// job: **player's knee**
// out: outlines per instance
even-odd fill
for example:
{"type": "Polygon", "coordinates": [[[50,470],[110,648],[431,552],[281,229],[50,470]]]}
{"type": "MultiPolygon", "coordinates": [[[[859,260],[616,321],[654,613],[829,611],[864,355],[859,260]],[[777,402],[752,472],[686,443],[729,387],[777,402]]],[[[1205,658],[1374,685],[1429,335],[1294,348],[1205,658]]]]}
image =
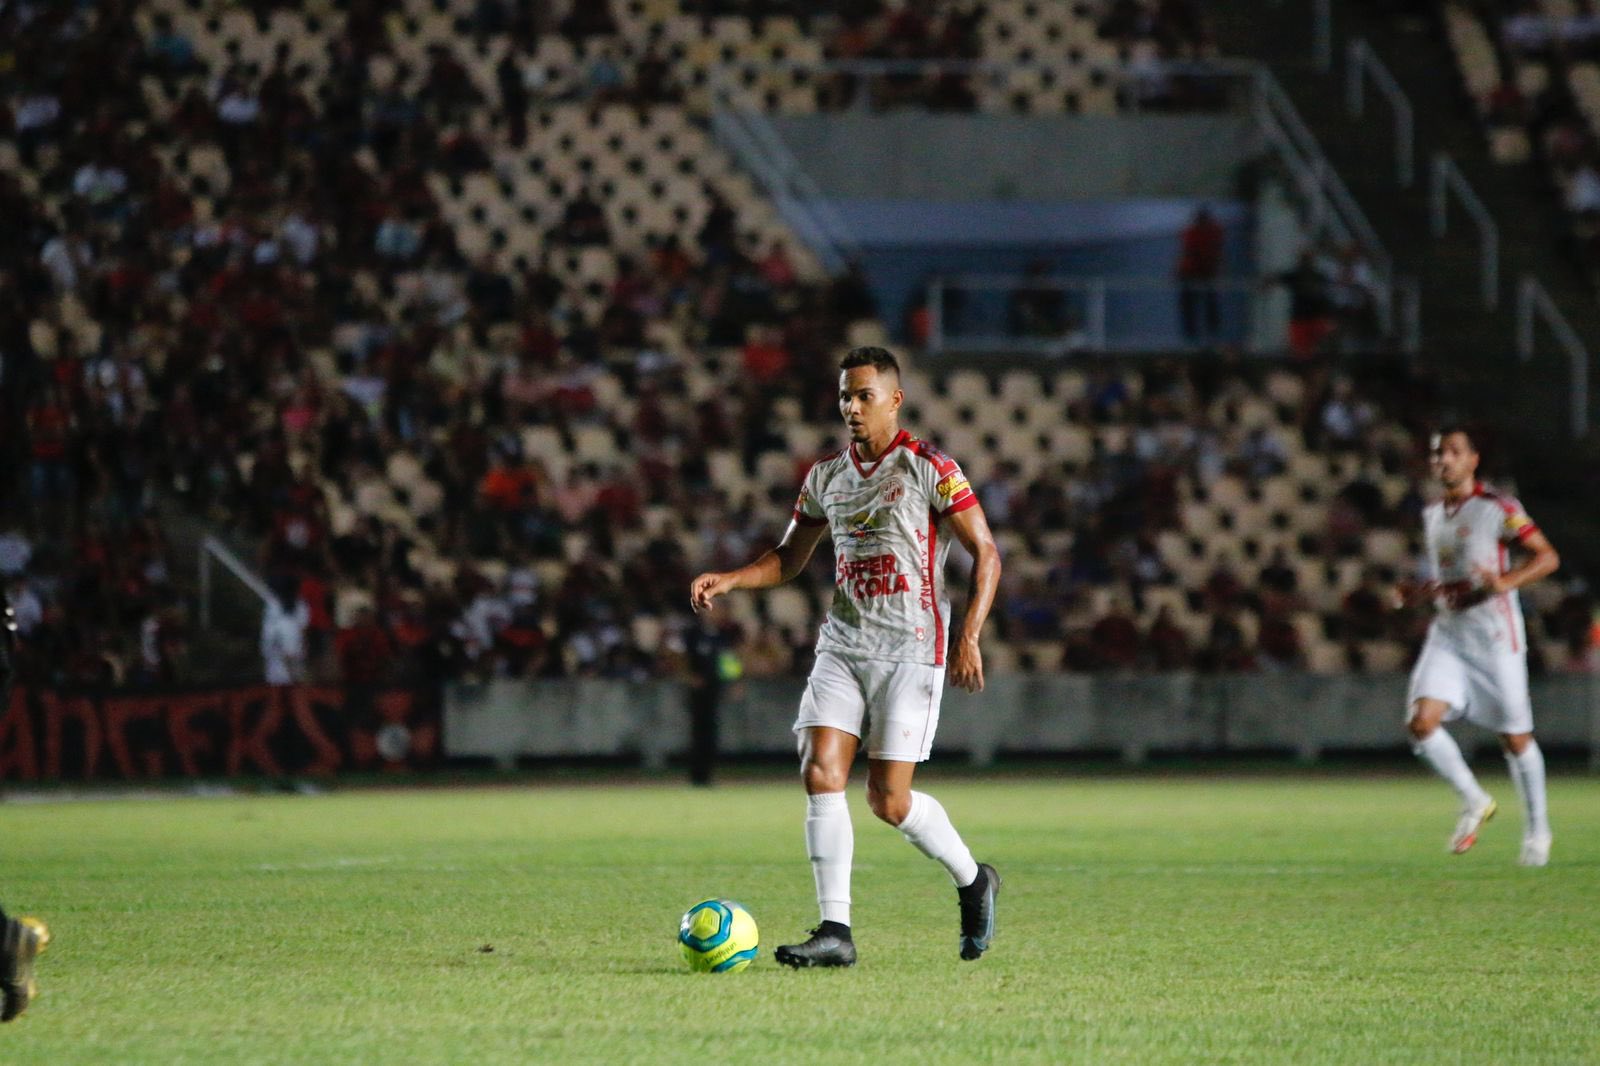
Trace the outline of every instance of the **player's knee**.
{"type": "Polygon", "coordinates": [[[1503,750],[1512,755],[1521,755],[1527,750],[1532,738],[1532,734],[1501,734],[1500,739],[1503,750]]]}
{"type": "Polygon", "coordinates": [[[1437,729],[1442,719],[1442,712],[1427,701],[1419,701],[1412,706],[1410,715],[1406,722],[1407,731],[1415,741],[1423,741],[1437,729]]]}
{"type": "Polygon", "coordinates": [[[909,814],[911,802],[910,792],[905,790],[893,791],[876,786],[869,781],[867,789],[867,796],[869,807],[878,818],[892,826],[899,826],[909,814]]]}
{"type": "Polygon", "coordinates": [[[818,795],[845,791],[847,780],[847,772],[807,757],[802,764],[802,778],[807,794],[818,795]]]}

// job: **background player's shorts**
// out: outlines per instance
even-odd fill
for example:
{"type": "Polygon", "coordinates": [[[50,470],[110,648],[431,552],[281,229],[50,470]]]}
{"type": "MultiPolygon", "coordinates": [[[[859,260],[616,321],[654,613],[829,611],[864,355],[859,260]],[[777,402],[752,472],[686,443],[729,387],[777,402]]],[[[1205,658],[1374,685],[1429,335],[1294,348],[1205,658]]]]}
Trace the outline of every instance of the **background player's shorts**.
{"type": "Polygon", "coordinates": [[[842,730],[864,740],[868,758],[908,762],[927,760],[938,721],[946,668],[923,664],[849,658],[825,651],[819,653],[803,694],[794,732],[821,725],[842,730]]]}
{"type": "Polygon", "coordinates": [[[1450,706],[1444,720],[1451,721],[1463,717],[1496,733],[1511,734],[1531,733],[1533,726],[1525,653],[1500,650],[1478,652],[1463,656],[1453,640],[1434,631],[1429,634],[1411,676],[1407,701],[1407,716],[1418,699],[1427,698],[1442,700],[1450,706]]]}

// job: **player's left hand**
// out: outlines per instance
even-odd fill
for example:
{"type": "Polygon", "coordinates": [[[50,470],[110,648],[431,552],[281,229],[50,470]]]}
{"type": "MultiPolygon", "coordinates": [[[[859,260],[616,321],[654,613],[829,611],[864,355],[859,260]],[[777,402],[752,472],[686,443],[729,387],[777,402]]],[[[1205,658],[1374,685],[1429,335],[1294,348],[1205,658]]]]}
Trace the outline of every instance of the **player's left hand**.
{"type": "Polygon", "coordinates": [[[951,684],[969,692],[981,692],[984,686],[982,655],[977,639],[962,638],[957,643],[951,659],[949,678],[951,684]]]}

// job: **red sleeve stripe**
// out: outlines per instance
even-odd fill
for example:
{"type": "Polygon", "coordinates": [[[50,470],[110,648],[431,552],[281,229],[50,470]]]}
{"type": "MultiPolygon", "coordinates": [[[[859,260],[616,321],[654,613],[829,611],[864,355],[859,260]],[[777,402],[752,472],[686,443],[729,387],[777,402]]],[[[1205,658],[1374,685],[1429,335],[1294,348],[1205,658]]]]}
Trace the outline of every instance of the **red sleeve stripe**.
{"type": "Polygon", "coordinates": [[[798,510],[793,510],[793,520],[798,524],[802,526],[818,526],[826,524],[827,518],[815,518],[804,514],[798,510]]]}
{"type": "Polygon", "coordinates": [[[1530,537],[1540,532],[1537,526],[1531,520],[1515,532],[1514,537],[1519,542],[1525,541],[1530,537]]]}
{"type": "Polygon", "coordinates": [[[977,505],[979,501],[975,494],[970,492],[955,499],[940,513],[941,517],[961,512],[977,505]]]}

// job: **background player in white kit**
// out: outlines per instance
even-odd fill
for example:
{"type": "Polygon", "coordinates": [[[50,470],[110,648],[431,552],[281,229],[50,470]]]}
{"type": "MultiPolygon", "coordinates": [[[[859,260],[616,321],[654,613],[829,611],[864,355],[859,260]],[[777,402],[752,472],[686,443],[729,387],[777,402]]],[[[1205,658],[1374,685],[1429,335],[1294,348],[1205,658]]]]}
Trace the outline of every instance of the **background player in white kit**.
{"type": "Polygon", "coordinates": [[[1476,780],[1442,722],[1463,717],[1499,734],[1511,777],[1524,804],[1525,830],[1519,862],[1538,867],[1547,864],[1552,839],[1546,809],[1544,759],[1534,738],[1526,659],[1526,637],[1517,589],[1556,571],[1560,557],[1515,499],[1489,491],[1476,479],[1480,456],[1469,431],[1452,426],[1434,438],[1432,468],[1445,489],[1444,498],[1426,508],[1423,518],[1429,574],[1422,582],[1402,584],[1401,595],[1409,603],[1435,602],[1439,610],[1411,675],[1408,726],[1415,752],[1455,788],[1464,806],[1449,845],[1457,855],[1472,847],[1483,824],[1495,814],[1496,803],[1476,780]],[[1517,546],[1529,557],[1516,567],[1508,567],[1508,547],[1517,546]]]}
{"type": "Polygon", "coordinates": [[[768,588],[800,574],[825,531],[831,532],[835,553],[835,593],[794,729],[799,734],[803,781],[808,797],[805,833],[822,920],[806,942],[777,947],[775,959],[789,966],[850,966],[857,960],[849,923],[853,832],[845,795],[851,763],[864,740],[868,758],[868,803],[876,816],[899,829],[916,848],[943,864],[956,884],[961,918],[960,957],[978,959],[993,939],[999,877],[990,865],[977,863],[937,799],[911,789],[915,766],[929,756],[946,672],[946,600],[942,570],[952,534],[974,558],[969,602],[948,666],[950,683],[972,692],[984,688],[979,638],[1002,571],[999,555],[978,500],[956,462],[900,428],[900,367],[890,351],[872,346],[852,349],[841,363],[839,405],[852,441],[846,449],[818,461],[807,475],[790,523],[779,545],[737,571],[702,574],[691,583],[692,606],[700,612],[728,590],[768,588]]]}

